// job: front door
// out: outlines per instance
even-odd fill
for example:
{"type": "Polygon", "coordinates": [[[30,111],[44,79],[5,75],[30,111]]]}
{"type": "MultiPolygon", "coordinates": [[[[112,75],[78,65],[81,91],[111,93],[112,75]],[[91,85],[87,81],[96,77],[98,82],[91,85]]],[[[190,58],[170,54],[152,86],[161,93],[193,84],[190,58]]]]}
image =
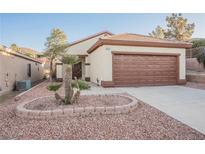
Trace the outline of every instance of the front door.
{"type": "Polygon", "coordinates": [[[73,80],[76,76],[77,78],[78,79],[82,78],[82,62],[80,62],[78,63],[73,65],[72,70],[72,78],[73,80]]]}

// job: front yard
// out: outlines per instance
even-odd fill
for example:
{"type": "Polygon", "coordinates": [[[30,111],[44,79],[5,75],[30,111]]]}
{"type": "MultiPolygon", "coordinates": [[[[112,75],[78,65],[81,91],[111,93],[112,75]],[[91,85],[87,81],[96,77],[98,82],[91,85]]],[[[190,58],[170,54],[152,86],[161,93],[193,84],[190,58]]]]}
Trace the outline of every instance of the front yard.
{"type": "Polygon", "coordinates": [[[15,111],[17,105],[22,102],[30,100],[37,97],[53,95],[53,93],[48,91],[46,87],[49,83],[45,82],[39,86],[22,96],[21,100],[16,102],[12,99],[10,99],[5,102],[0,104],[0,139],[205,139],[205,135],[174,119],[164,113],[153,107],[140,101],[139,107],[131,112],[126,114],[110,115],[95,115],[83,117],[69,117],[53,119],[38,119],[38,120],[22,118],[16,116],[15,111]]]}

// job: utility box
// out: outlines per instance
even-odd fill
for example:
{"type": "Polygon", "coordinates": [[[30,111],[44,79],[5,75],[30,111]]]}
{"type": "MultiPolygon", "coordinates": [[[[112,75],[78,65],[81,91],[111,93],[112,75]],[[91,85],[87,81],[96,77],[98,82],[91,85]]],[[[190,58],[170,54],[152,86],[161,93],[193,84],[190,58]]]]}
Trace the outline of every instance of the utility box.
{"type": "Polygon", "coordinates": [[[23,80],[21,81],[17,81],[16,84],[16,89],[19,91],[23,91],[27,90],[31,88],[31,80],[23,80]]]}

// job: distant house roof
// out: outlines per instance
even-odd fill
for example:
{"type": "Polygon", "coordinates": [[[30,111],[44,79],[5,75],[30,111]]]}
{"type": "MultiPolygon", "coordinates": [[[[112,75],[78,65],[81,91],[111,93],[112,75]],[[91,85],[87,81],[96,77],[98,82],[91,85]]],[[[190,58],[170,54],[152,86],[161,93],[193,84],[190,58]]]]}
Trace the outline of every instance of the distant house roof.
{"type": "Polygon", "coordinates": [[[23,54],[27,54],[28,53],[34,55],[41,55],[42,53],[38,51],[34,50],[30,48],[24,47],[18,47],[20,48],[20,52],[23,54]]]}
{"type": "Polygon", "coordinates": [[[107,35],[105,34],[112,35],[114,34],[108,31],[102,31],[104,32],[100,32],[93,35],[91,35],[87,37],[73,42],[69,44],[69,46],[73,46],[74,45],[82,42],[93,38],[100,35],[104,34],[107,35]]]}
{"type": "Polygon", "coordinates": [[[118,45],[135,46],[141,46],[158,47],[162,47],[179,48],[191,48],[192,46],[192,44],[190,43],[178,41],[168,40],[164,39],[160,39],[149,36],[142,35],[129,33],[123,33],[125,34],[120,34],[116,35],[108,36],[98,40],[87,52],[90,53],[100,46],[105,45],[118,45]]]}
{"type": "Polygon", "coordinates": [[[15,52],[14,52],[10,49],[6,48],[8,49],[3,50],[3,52],[4,52],[11,55],[22,58],[28,60],[39,63],[41,64],[42,62],[36,58],[32,58],[23,54],[15,52]]]}

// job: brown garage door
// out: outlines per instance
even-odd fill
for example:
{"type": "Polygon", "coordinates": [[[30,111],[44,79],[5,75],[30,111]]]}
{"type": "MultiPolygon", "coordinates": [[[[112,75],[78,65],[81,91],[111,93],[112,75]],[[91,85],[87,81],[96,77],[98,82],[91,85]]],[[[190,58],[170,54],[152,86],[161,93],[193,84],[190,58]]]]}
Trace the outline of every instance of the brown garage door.
{"type": "Polygon", "coordinates": [[[115,85],[123,86],[124,85],[133,85],[131,86],[140,85],[161,85],[176,84],[177,80],[177,73],[178,75],[177,68],[178,63],[177,59],[177,56],[169,55],[145,55],[139,54],[141,55],[133,54],[113,54],[113,81],[115,85]]]}

